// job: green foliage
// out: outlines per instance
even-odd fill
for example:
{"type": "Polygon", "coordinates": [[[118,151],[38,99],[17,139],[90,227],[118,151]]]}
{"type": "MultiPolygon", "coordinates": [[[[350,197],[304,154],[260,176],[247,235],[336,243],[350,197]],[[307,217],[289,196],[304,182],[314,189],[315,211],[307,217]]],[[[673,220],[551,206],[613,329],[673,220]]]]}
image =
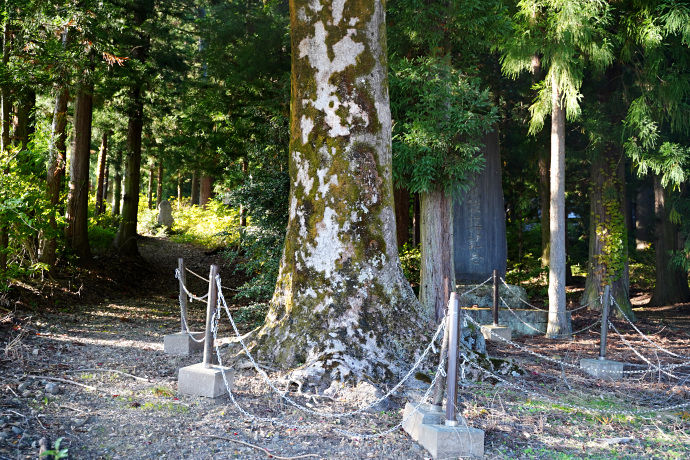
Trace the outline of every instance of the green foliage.
{"type": "Polygon", "coordinates": [[[402,59],[396,63],[391,75],[391,90],[392,112],[395,122],[393,131],[394,178],[397,184],[408,188],[413,192],[426,192],[439,188],[450,193],[454,187],[467,187],[471,179],[483,167],[483,158],[478,155],[483,135],[497,119],[497,111],[491,102],[489,92],[481,89],[479,80],[466,77],[452,67],[446,58],[427,57],[414,59],[402,59]]]}
{"type": "MultiPolygon", "coordinates": [[[[237,242],[237,233],[227,232],[227,229],[238,225],[238,211],[213,198],[205,207],[193,206],[184,206],[176,210],[177,202],[172,202],[174,223],[172,229],[171,239],[178,242],[200,244],[208,248],[224,247],[237,242]]],[[[149,212],[144,209],[144,213],[149,212]]]]}
{"type": "Polygon", "coordinates": [[[284,170],[269,167],[259,172],[257,176],[233,190],[228,197],[232,205],[245,208],[248,218],[248,226],[244,227],[235,226],[229,229],[240,233],[240,248],[227,251],[228,260],[235,262],[238,270],[249,276],[250,280],[241,286],[237,297],[265,301],[270,298],[274,290],[279,268],[288,216],[289,176],[284,170]]]}
{"type": "Polygon", "coordinates": [[[405,243],[403,247],[399,249],[399,256],[404,275],[413,288],[414,289],[418,289],[420,281],[421,261],[421,256],[420,247],[412,247],[409,243],[405,243]]]}
{"type": "Polygon", "coordinates": [[[52,458],[56,460],[60,459],[64,459],[68,458],[68,448],[60,449],[60,445],[63,439],[62,436],[56,440],[54,444],[54,448],[50,450],[47,450],[40,454],[39,457],[52,456],[52,458]]]}

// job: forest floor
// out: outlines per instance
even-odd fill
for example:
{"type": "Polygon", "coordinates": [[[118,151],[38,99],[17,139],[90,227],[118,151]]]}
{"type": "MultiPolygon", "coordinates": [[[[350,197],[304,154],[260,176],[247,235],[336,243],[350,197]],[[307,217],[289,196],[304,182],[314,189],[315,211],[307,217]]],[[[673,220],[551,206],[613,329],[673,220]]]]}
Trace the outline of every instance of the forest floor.
{"type": "MultiPolygon", "coordinates": [[[[246,412],[294,426],[289,428],[243,415],[227,397],[216,401],[177,393],[178,368],[200,362],[201,356],[173,356],[163,353],[163,336],[179,331],[178,286],[173,274],[180,256],[195,273],[207,276],[210,263],[220,264],[223,275],[223,258],[195,247],[159,238],[140,238],[141,259],[121,259],[112,254],[99,255],[96,268],[89,270],[64,269],[57,278],[15,285],[0,298],[0,460],[38,458],[40,439],[59,444],[72,459],[196,459],[253,458],[425,459],[431,456],[398,427],[405,402],[419,397],[425,385],[415,380],[385,403],[356,416],[326,419],[298,412],[269,390],[260,376],[251,369],[237,370],[233,394],[246,412]],[[368,435],[392,429],[391,433],[370,440],[344,435],[338,429],[368,435]]],[[[591,378],[577,370],[580,357],[597,357],[599,336],[596,326],[570,340],[555,341],[537,337],[515,339],[520,348],[490,342],[489,355],[510,358],[525,371],[525,375],[480,381],[464,380],[460,392],[466,424],[485,431],[485,459],[579,458],[690,459],[690,406],[676,407],[690,401],[690,357],[690,304],[657,308],[637,308],[637,325],[657,346],[653,346],[621,319],[613,322],[630,345],[656,365],[681,364],[662,371],[637,373],[618,381],[591,378]],[[649,413],[632,413],[652,407],[649,413]]],[[[354,388],[344,388],[331,397],[309,393],[290,393],[297,401],[322,412],[349,412],[376,398],[379,391],[367,384],[354,388]]],[[[619,336],[610,338],[609,358],[637,365],[644,363],[619,336]]],[[[231,308],[245,331],[257,323],[244,304],[234,302],[231,308]]],[[[189,322],[199,330],[203,329],[205,310],[203,301],[189,304],[189,322]]],[[[574,331],[594,323],[598,314],[581,309],[572,316],[574,331]]],[[[189,290],[198,295],[207,291],[206,282],[188,275],[189,290]]],[[[222,285],[232,288],[242,281],[226,270],[222,285]]],[[[280,386],[287,383],[279,372],[268,373],[280,386]]],[[[648,293],[639,293],[633,301],[639,307],[648,293]]],[[[219,335],[230,336],[230,328],[222,324],[219,335]]]]}

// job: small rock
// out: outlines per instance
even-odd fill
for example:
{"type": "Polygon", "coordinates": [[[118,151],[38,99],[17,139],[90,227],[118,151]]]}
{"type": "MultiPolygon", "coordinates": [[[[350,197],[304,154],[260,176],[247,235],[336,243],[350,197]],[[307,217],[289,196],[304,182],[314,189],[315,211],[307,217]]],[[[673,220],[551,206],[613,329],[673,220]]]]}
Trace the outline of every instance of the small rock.
{"type": "Polygon", "coordinates": [[[5,431],[1,431],[3,432],[0,432],[0,439],[6,439],[10,437],[10,436],[9,432],[5,431]]]}
{"type": "Polygon", "coordinates": [[[50,382],[46,384],[45,389],[46,393],[52,394],[55,395],[60,393],[60,388],[58,384],[54,382],[50,382]]]}
{"type": "Polygon", "coordinates": [[[13,426],[12,428],[12,432],[17,435],[19,435],[23,433],[24,431],[21,427],[13,426]]]}
{"type": "Polygon", "coordinates": [[[18,390],[19,392],[23,392],[30,386],[31,382],[27,380],[18,386],[18,390]]]}
{"type": "Polygon", "coordinates": [[[39,350],[40,349],[36,348],[32,350],[32,354],[35,356],[37,356],[39,354],[39,350]]]}
{"type": "Polygon", "coordinates": [[[26,398],[31,396],[32,394],[32,392],[28,390],[27,390],[22,393],[22,397],[26,398]]]}

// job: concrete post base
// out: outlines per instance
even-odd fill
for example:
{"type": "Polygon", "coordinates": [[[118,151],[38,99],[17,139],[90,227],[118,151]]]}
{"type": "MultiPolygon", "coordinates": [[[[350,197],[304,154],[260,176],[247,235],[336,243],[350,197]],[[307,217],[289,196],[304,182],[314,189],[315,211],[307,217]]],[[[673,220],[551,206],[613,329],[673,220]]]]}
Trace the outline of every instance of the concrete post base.
{"type": "Polygon", "coordinates": [[[496,326],[490,325],[481,325],[481,331],[486,341],[496,341],[501,342],[501,339],[495,336],[499,336],[507,340],[512,340],[512,330],[510,327],[501,325],[496,326]]]}
{"type": "Polygon", "coordinates": [[[482,457],[484,453],[484,431],[466,426],[461,419],[459,426],[444,426],[444,413],[437,406],[421,405],[414,414],[410,416],[416,405],[408,402],[405,407],[403,419],[407,419],[402,428],[416,441],[429,452],[433,458],[482,457]]]}
{"type": "Polygon", "coordinates": [[[193,339],[202,340],[204,336],[204,332],[191,332],[183,333],[179,333],[166,335],[164,338],[164,351],[166,354],[189,355],[193,353],[203,351],[204,341],[198,342],[193,339]]]}
{"type": "Polygon", "coordinates": [[[605,379],[618,380],[624,378],[624,363],[622,363],[606,359],[581,359],[580,364],[580,368],[592,376],[598,378],[605,379]]]}
{"type": "Polygon", "coordinates": [[[212,398],[218,398],[228,395],[223,376],[224,372],[231,390],[234,379],[234,370],[231,368],[214,365],[207,369],[202,362],[190,366],[184,367],[179,370],[178,383],[178,392],[182,394],[212,398]]]}

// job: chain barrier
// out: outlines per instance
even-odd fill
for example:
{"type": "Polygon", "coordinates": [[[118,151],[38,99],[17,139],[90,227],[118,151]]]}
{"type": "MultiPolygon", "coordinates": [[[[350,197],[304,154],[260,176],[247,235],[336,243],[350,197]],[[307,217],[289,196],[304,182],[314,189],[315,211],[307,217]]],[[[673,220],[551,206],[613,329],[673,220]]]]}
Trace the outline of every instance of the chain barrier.
{"type": "Polygon", "coordinates": [[[569,409],[583,412],[608,414],[615,415],[629,415],[634,416],[642,414],[647,414],[657,412],[668,412],[690,406],[690,402],[686,402],[664,407],[638,410],[618,410],[591,408],[564,402],[557,401],[542,395],[532,390],[526,389],[511,382],[498,375],[483,368],[470,360],[468,360],[469,364],[476,369],[508,386],[535,398],[559,406],[565,407],[569,409]]]}
{"type": "Polygon", "coordinates": [[[616,300],[612,295],[611,297],[612,301],[621,314],[628,324],[632,326],[637,332],[641,336],[654,347],[667,354],[674,357],[681,359],[690,359],[690,356],[682,355],[677,354],[666,349],[658,345],[642,332],[637,327],[628,317],[616,300]]]}
{"type": "MultiPolygon", "coordinates": [[[[576,331],[572,332],[569,334],[565,334],[554,336],[550,336],[550,338],[566,338],[579,334],[592,328],[601,322],[601,319],[599,319],[592,324],[586,327],[576,331]]],[[[502,302],[509,311],[521,322],[526,326],[535,331],[541,334],[545,333],[544,332],[534,327],[520,318],[514,310],[507,304],[503,298],[500,298],[502,302]]]]}
{"type": "MultiPolygon", "coordinates": [[[[359,414],[385,400],[401,387],[426,358],[434,343],[445,328],[445,316],[439,325],[430,343],[425,349],[414,365],[402,379],[390,390],[384,395],[368,405],[351,412],[345,413],[325,413],[313,410],[298,403],[287,396],[284,391],[279,390],[270,380],[264,370],[257,364],[243,340],[231,314],[221,290],[219,288],[218,298],[219,306],[221,302],[231,323],[233,329],[245,353],[255,369],[262,377],[265,382],[274,392],[278,394],[289,404],[297,409],[307,413],[321,417],[334,418],[340,418],[359,414]]],[[[216,282],[220,287],[220,276],[216,276],[216,282]]]]}
{"type": "MultiPolygon", "coordinates": [[[[535,310],[547,312],[550,310],[540,308],[533,305],[528,302],[520,297],[519,294],[515,293],[510,285],[502,278],[500,278],[503,284],[508,290],[510,292],[521,302],[535,310]]],[[[581,306],[577,308],[566,310],[568,312],[575,312],[588,307],[596,302],[596,300],[581,306]]],[[[601,300],[601,296],[597,299],[597,300],[601,300]]]]}
{"type": "MultiPolygon", "coordinates": [[[[201,297],[196,296],[190,292],[184,284],[185,283],[179,283],[180,285],[188,296],[190,300],[190,301],[195,300],[201,301],[205,300],[208,296],[208,293],[201,297]]],[[[180,273],[179,268],[175,268],[175,278],[179,280],[180,280],[180,273]]]]}
{"type": "Polygon", "coordinates": [[[181,310],[181,314],[182,320],[185,326],[185,328],[190,339],[197,343],[201,343],[205,342],[205,332],[201,339],[196,339],[192,333],[190,332],[191,330],[187,322],[187,320],[184,314],[181,310]]]}
{"type": "Polygon", "coordinates": [[[488,283],[492,281],[493,277],[489,277],[487,280],[467,291],[462,293],[458,293],[458,297],[462,297],[468,295],[477,290],[488,283]]]}

